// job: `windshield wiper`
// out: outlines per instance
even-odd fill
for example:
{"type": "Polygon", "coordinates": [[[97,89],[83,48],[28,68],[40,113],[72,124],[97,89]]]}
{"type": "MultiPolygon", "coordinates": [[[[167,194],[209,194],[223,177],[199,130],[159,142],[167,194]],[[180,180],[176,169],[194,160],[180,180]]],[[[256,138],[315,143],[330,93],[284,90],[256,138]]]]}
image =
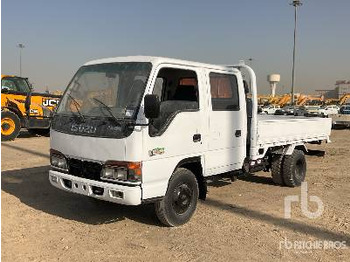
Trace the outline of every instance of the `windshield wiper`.
{"type": "Polygon", "coordinates": [[[84,123],[85,121],[85,119],[81,112],[80,113],[79,107],[80,105],[79,104],[74,97],[67,93],[68,97],[72,100],[75,107],[80,117],[83,121],[84,123]]]}
{"type": "Polygon", "coordinates": [[[94,97],[92,99],[102,105],[107,111],[110,115],[115,121],[115,122],[119,124],[119,120],[121,120],[117,118],[113,113],[110,107],[105,104],[105,103],[98,99],[94,97]]]}

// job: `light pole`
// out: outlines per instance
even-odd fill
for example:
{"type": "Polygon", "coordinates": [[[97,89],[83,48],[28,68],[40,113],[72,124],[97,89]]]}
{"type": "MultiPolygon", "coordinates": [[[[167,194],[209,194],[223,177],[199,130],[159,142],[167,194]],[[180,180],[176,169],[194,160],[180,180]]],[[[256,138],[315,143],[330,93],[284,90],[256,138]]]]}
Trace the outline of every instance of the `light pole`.
{"type": "Polygon", "coordinates": [[[22,45],[21,43],[16,46],[19,48],[20,52],[20,78],[22,75],[22,54],[21,56],[22,52],[22,49],[25,47],[23,43],[22,45]]]}
{"type": "Polygon", "coordinates": [[[254,59],[253,58],[249,58],[248,60],[249,62],[249,66],[252,67],[253,61],[254,59]]]}
{"type": "Polygon", "coordinates": [[[293,50],[293,54],[292,73],[292,79],[291,96],[291,102],[293,106],[294,104],[294,94],[295,76],[295,65],[296,47],[296,40],[297,22],[297,11],[298,7],[302,5],[301,1],[299,0],[292,0],[294,1],[290,4],[294,6],[294,18],[295,22],[294,27],[294,37],[293,50]]]}

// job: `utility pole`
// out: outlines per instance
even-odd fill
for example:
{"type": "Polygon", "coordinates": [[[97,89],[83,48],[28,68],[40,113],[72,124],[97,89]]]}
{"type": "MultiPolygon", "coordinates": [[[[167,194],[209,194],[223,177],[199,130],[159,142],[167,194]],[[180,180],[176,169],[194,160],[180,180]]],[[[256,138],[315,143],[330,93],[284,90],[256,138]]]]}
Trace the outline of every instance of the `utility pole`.
{"type": "Polygon", "coordinates": [[[16,46],[19,48],[20,52],[20,71],[19,69],[20,73],[20,78],[22,75],[22,49],[25,47],[23,43],[22,45],[21,43],[16,46]]]}
{"type": "Polygon", "coordinates": [[[294,22],[295,20],[294,27],[294,37],[293,50],[293,54],[292,73],[292,78],[291,97],[291,102],[293,106],[294,104],[294,96],[295,78],[295,65],[296,47],[296,40],[297,22],[297,13],[298,7],[302,5],[301,1],[299,0],[293,0],[293,2],[289,5],[293,5],[294,7],[294,22]]]}

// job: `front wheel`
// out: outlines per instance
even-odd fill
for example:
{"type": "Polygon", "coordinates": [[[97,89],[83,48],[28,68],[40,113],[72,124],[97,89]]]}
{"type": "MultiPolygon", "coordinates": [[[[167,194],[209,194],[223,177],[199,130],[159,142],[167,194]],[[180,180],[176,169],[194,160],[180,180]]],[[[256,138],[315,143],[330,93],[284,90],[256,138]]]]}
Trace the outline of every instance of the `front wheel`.
{"type": "Polygon", "coordinates": [[[6,141],[13,140],[17,137],[20,131],[21,127],[21,125],[19,117],[14,113],[10,111],[2,111],[1,114],[1,137],[2,141],[6,141]]]}
{"type": "Polygon", "coordinates": [[[197,202],[199,194],[198,184],[195,176],[190,170],[183,168],[178,168],[173,174],[170,179],[168,186],[167,191],[163,199],[155,204],[155,208],[156,214],[161,223],[165,225],[170,227],[179,226],[184,224],[190,220],[196,209],[197,202]]]}

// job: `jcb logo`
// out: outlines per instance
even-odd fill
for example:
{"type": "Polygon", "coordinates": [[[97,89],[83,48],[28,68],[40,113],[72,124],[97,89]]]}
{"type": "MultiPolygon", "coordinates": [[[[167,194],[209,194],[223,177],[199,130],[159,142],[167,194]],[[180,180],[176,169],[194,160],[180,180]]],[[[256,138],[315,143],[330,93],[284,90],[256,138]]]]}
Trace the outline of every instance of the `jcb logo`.
{"type": "Polygon", "coordinates": [[[44,99],[43,97],[42,104],[43,106],[48,107],[46,106],[50,106],[52,107],[57,105],[59,101],[60,100],[54,99],[44,99]]]}

